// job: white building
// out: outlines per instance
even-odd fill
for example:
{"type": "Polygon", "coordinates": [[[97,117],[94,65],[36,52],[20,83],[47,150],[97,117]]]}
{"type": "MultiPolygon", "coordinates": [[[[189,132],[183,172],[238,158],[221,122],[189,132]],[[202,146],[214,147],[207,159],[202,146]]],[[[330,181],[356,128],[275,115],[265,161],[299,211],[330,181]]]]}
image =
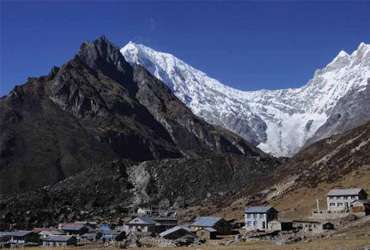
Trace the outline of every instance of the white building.
{"type": "Polygon", "coordinates": [[[71,245],[77,245],[77,241],[76,237],[68,235],[50,235],[45,238],[42,239],[43,245],[45,247],[65,247],[71,245]]]}
{"type": "Polygon", "coordinates": [[[145,233],[149,232],[153,233],[156,232],[156,225],[157,223],[149,217],[145,216],[140,216],[142,217],[137,217],[133,219],[127,223],[126,224],[130,232],[145,232],[145,233]]]}
{"type": "Polygon", "coordinates": [[[277,217],[278,211],[272,207],[270,206],[253,206],[251,207],[247,207],[245,210],[245,229],[249,231],[250,230],[268,230],[269,226],[268,225],[270,221],[277,219],[277,217]]]}
{"type": "Polygon", "coordinates": [[[328,192],[327,197],[327,210],[333,212],[349,212],[352,203],[357,200],[363,200],[367,199],[367,194],[363,189],[359,188],[352,188],[348,189],[333,189],[328,192]]]}

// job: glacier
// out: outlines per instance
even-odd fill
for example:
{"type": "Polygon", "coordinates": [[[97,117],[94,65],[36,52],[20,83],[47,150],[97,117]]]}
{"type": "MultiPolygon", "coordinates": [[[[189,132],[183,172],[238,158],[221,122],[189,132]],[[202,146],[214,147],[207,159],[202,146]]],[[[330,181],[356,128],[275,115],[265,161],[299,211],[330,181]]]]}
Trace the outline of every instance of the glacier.
{"type": "Polygon", "coordinates": [[[370,45],[361,43],[355,51],[349,54],[341,50],[336,57],[324,68],[316,70],[312,79],[305,85],[299,88],[272,90],[242,91],[228,86],[209,76],[205,73],[193,67],[171,54],[158,51],[141,44],[130,42],[121,49],[121,53],[130,64],[138,64],[144,67],[152,74],[167,85],[181,101],[185,103],[196,115],[213,124],[224,127],[236,133],[257,146],[262,150],[276,156],[291,156],[297,152],[313,137],[320,127],[325,124],[333,109],[337,104],[347,93],[363,91],[370,83],[370,45]]]}

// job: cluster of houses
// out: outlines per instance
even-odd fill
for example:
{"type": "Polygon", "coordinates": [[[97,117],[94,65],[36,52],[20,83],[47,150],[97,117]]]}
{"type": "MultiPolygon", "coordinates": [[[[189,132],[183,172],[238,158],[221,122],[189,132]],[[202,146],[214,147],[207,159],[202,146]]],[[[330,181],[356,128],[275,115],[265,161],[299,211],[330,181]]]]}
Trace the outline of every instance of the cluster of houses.
{"type": "Polygon", "coordinates": [[[367,194],[363,188],[351,188],[349,189],[333,189],[328,192],[326,197],[327,205],[327,210],[320,210],[319,206],[319,202],[317,202],[317,208],[313,210],[313,213],[311,218],[307,220],[278,220],[278,211],[270,206],[261,206],[247,207],[245,210],[245,229],[248,231],[282,231],[299,230],[305,233],[321,233],[327,230],[334,230],[334,223],[327,221],[343,218],[351,214],[361,217],[370,215],[370,200],[367,199],[367,194]]]}
{"type": "MultiPolygon", "coordinates": [[[[235,220],[229,221],[219,217],[209,216],[198,217],[190,223],[179,225],[177,220],[175,211],[168,210],[160,212],[149,209],[139,209],[135,215],[123,225],[118,226],[114,226],[104,223],[98,225],[96,222],[85,222],[63,223],[54,228],[35,228],[29,231],[23,230],[16,230],[0,232],[0,248],[8,247],[29,246],[60,247],[79,244],[96,243],[110,244],[114,242],[120,242],[125,240],[131,235],[143,235],[161,240],[175,242],[183,245],[186,244],[200,243],[210,240],[216,239],[220,235],[228,235],[239,232],[266,232],[297,231],[305,233],[320,233],[329,230],[334,230],[336,226],[332,223],[324,220],[283,220],[278,218],[278,211],[274,208],[270,206],[251,206],[244,209],[244,223],[236,223],[235,220]]],[[[319,205],[313,214],[320,214],[325,219],[327,215],[336,215],[341,216],[344,214],[352,213],[358,216],[365,216],[370,215],[370,200],[367,200],[367,193],[362,189],[356,188],[354,189],[333,189],[327,195],[327,210],[320,210],[319,205]]]]}

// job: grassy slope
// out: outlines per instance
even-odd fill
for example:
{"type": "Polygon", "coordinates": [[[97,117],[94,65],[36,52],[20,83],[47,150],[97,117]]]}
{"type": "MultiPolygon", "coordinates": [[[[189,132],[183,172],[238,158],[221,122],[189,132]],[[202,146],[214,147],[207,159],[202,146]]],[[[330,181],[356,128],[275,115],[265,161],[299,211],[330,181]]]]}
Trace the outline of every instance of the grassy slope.
{"type": "Polygon", "coordinates": [[[367,165],[347,174],[333,183],[320,183],[316,188],[311,188],[303,187],[290,192],[282,197],[271,201],[272,205],[277,207],[280,212],[280,216],[288,218],[300,218],[312,215],[311,214],[312,208],[316,208],[316,199],[319,199],[321,209],[326,209],[326,195],[329,190],[336,187],[361,187],[365,189],[370,194],[370,165],[367,165]]]}

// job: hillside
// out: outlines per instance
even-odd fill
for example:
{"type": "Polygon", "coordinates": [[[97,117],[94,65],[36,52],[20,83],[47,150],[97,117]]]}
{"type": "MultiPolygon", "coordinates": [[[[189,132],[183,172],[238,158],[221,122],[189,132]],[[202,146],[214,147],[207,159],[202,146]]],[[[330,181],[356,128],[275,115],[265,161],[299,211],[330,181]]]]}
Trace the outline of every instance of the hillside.
{"type": "Polygon", "coordinates": [[[268,186],[260,187],[259,191],[254,193],[242,191],[229,199],[219,200],[217,202],[222,209],[212,210],[212,205],[207,206],[213,212],[231,218],[243,218],[243,208],[248,204],[254,204],[269,203],[276,207],[279,211],[280,218],[303,218],[311,215],[312,209],[316,207],[316,199],[320,199],[320,205],[322,209],[326,208],[325,196],[330,189],[337,187],[362,187],[370,194],[370,123],[367,124],[351,130],[343,134],[337,135],[317,142],[299,152],[296,156],[290,159],[273,173],[272,185],[268,186]]]}
{"type": "Polygon", "coordinates": [[[59,68],[53,68],[49,75],[37,78],[31,78],[23,85],[15,87],[11,94],[0,99],[0,128],[2,132],[0,139],[0,194],[7,194],[50,185],[97,165],[124,158],[136,161],[155,160],[169,158],[191,158],[217,154],[232,153],[249,157],[270,157],[238,136],[224,129],[210,125],[193,114],[182,102],[177,99],[165,85],[140,66],[130,66],[125,60],[118,49],[103,37],[91,43],[84,43],[75,57],[59,68]]]}
{"type": "Polygon", "coordinates": [[[270,179],[272,170],[280,165],[280,160],[266,154],[235,134],[222,128],[211,125],[196,116],[178,99],[174,96],[168,87],[139,65],[132,66],[126,62],[118,49],[103,36],[93,42],[84,43],[75,57],[59,68],[54,67],[48,76],[29,79],[24,85],[16,87],[11,93],[0,100],[0,127],[2,132],[0,139],[0,222],[29,226],[83,219],[113,219],[127,215],[134,207],[150,205],[188,206],[203,200],[236,192],[242,187],[254,188],[260,181],[270,179]]]}

